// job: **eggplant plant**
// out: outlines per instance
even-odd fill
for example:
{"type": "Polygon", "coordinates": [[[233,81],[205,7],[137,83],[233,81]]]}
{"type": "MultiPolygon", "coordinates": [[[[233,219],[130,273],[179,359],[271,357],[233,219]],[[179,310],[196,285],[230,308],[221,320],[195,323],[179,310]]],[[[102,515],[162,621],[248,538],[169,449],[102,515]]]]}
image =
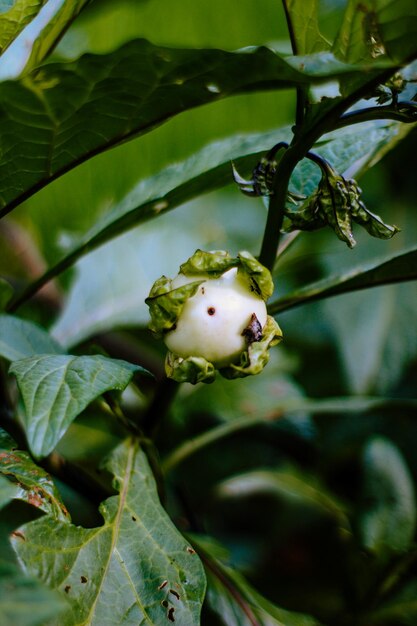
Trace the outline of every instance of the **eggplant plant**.
{"type": "Polygon", "coordinates": [[[416,463],[417,261],[414,166],[417,113],[417,6],[414,0],[267,0],[261,8],[249,0],[225,6],[223,2],[67,0],[0,0],[0,624],[7,626],[118,626],[178,624],[182,626],[408,626],[417,622],[416,463]]]}

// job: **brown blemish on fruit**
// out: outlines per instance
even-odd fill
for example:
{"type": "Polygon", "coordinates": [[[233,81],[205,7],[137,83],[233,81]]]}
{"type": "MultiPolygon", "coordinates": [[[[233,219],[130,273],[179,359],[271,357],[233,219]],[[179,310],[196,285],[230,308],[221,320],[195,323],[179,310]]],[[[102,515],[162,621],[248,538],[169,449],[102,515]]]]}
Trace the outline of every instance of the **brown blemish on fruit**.
{"type": "Polygon", "coordinates": [[[86,576],[82,575],[80,578],[82,584],[86,584],[88,582],[88,578],[86,576]]]}
{"type": "Polygon", "coordinates": [[[65,593],[67,593],[68,594],[71,589],[71,585],[66,585],[64,589],[65,593]]]}
{"type": "Polygon", "coordinates": [[[178,600],[180,600],[180,596],[178,592],[173,589],[170,589],[169,592],[178,600]]]}
{"type": "Polygon", "coordinates": [[[246,341],[249,345],[255,342],[259,342],[262,338],[262,326],[254,312],[251,317],[250,321],[247,327],[243,330],[241,334],[245,337],[246,341]]]}
{"type": "Polygon", "coordinates": [[[216,310],[215,307],[211,307],[213,306],[209,307],[208,307],[207,311],[208,315],[212,316],[215,315],[216,310]]]}
{"type": "Polygon", "coordinates": [[[186,549],[189,554],[195,555],[196,553],[194,549],[188,546],[186,549]]]}
{"type": "Polygon", "coordinates": [[[26,541],[26,537],[25,536],[22,532],[17,530],[17,531],[12,532],[11,535],[12,537],[20,539],[24,541],[26,541]]]}
{"type": "Polygon", "coordinates": [[[174,622],[175,622],[174,611],[175,613],[175,609],[176,608],[172,607],[168,610],[167,616],[169,621],[174,622]]]}
{"type": "Polygon", "coordinates": [[[164,588],[168,583],[167,579],[166,581],[165,579],[158,587],[159,590],[165,589],[164,588]]]}

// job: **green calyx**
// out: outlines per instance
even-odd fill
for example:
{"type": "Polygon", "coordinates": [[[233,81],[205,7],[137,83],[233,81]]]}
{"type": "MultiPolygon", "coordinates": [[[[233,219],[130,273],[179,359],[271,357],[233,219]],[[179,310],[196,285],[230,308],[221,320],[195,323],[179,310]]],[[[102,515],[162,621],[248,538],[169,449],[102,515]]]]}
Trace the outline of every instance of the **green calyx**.
{"type": "Polygon", "coordinates": [[[154,284],[148,296],[145,301],[149,307],[151,318],[149,328],[155,335],[160,336],[164,333],[174,328],[178,318],[183,308],[186,301],[195,294],[202,281],[195,281],[176,288],[172,288],[172,281],[163,275],[154,284]]]}
{"type": "MultiPolygon", "coordinates": [[[[218,370],[223,377],[229,379],[236,379],[259,374],[269,361],[269,349],[280,342],[283,336],[280,327],[273,317],[269,316],[263,329],[261,340],[248,342],[248,347],[240,356],[239,363],[233,364],[218,370]]],[[[213,364],[202,357],[192,356],[187,358],[183,358],[168,351],[165,363],[166,375],[178,382],[187,382],[194,384],[201,382],[212,383],[216,375],[216,369],[213,364]]]]}
{"type": "Polygon", "coordinates": [[[196,280],[179,287],[174,288],[171,280],[164,275],[156,281],[152,287],[149,295],[145,301],[149,307],[151,319],[149,328],[156,336],[161,336],[174,328],[186,301],[196,293],[201,283],[208,279],[219,277],[232,268],[237,266],[239,274],[246,277],[250,288],[262,297],[265,301],[272,295],[274,287],[270,272],[248,252],[244,251],[238,253],[237,258],[224,251],[206,252],[198,249],[187,261],[180,266],[180,273],[186,276],[194,276],[196,280]]]}

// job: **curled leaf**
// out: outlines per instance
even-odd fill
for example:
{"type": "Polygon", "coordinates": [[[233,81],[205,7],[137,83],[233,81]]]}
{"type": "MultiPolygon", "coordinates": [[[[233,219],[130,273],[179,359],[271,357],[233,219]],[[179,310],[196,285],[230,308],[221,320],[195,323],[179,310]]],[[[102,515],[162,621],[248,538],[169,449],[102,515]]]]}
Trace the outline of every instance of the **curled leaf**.
{"type": "Polygon", "coordinates": [[[164,276],[155,282],[148,297],[145,301],[150,310],[151,320],[149,328],[152,332],[158,335],[173,329],[184,306],[185,302],[197,292],[198,288],[202,281],[195,281],[174,289],[172,289],[172,281],[164,276]]]}
{"type": "Polygon", "coordinates": [[[238,265],[238,259],[234,258],[226,251],[216,251],[208,252],[198,249],[187,261],[180,266],[180,272],[186,276],[203,275],[206,277],[215,278],[219,277],[228,270],[238,265]]]}
{"type": "Polygon", "coordinates": [[[171,352],[168,352],[166,357],[165,368],[167,376],[178,382],[188,382],[192,384],[196,384],[200,382],[210,383],[214,381],[216,375],[216,371],[214,365],[202,357],[192,356],[187,358],[183,358],[171,352]]]}
{"type": "Polygon", "coordinates": [[[250,283],[251,289],[257,293],[266,301],[273,294],[274,287],[270,271],[248,252],[246,251],[242,251],[238,253],[238,258],[240,262],[239,272],[248,276],[250,283]]]}
{"type": "Polygon", "coordinates": [[[380,216],[377,215],[368,210],[360,198],[361,190],[354,180],[348,180],[347,183],[350,189],[352,219],[366,229],[369,234],[377,238],[385,239],[389,239],[395,235],[400,230],[397,226],[384,223],[380,216]]]}

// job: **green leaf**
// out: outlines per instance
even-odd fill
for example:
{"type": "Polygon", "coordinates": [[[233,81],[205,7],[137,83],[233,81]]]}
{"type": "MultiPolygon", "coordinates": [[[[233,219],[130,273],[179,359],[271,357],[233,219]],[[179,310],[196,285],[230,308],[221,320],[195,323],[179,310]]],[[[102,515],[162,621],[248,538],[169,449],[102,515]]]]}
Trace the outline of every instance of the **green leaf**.
{"type": "Polygon", "coordinates": [[[412,477],[403,457],[397,447],[388,440],[381,437],[375,437],[369,441],[364,450],[363,457],[363,496],[365,509],[360,520],[360,528],[363,545],[369,550],[382,557],[400,552],[406,551],[412,543],[416,526],[416,503],[412,477]]]}
{"type": "MultiPolygon", "coordinates": [[[[124,240],[114,243],[114,249],[109,247],[88,257],[79,267],[80,275],[70,293],[66,307],[54,328],[54,334],[66,346],[115,324],[146,323],[148,316],[144,301],[156,276],[166,271],[162,264],[162,271],[156,271],[161,259],[160,255],[149,262],[152,246],[158,245],[163,250],[169,251],[170,262],[175,263],[180,247],[194,249],[183,225],[174,232],[151,228],[140,233],[133,233],[124,240]],[[115,257],[118,267],[125,260],[126,268],[111,280],[115,257]],[[96,311],[108,312],[108,320],[99,318],[96,311]],[[130,263],[136,271],[130,272],[130,263]]],[[[20,294],[14,301],[15,305],[24,301],[50,279],[69,267],[84,255],[136,225],[144,223],[199,195],[225,185],[232,180],[230,161],[250,169],[277,140],[290,140],[291,132],[287,126],[267,133],[235,136],[209,145],[182,163],[167,168],[155,176],[141,182],[117,205],[84,236],[76,243],[63,259],[20,294]]],[[[342,173],[349,167],[349,177],[365,171],[369,164],[377,161],[382,151],[387,151],[402,135],[401,124],[390,121],[367,122],[356,129],[343,129],[327,135],[316,151],[333,164],[342,173]]],[[[291,183],[291,190],[308,196],[313,192],[320,178],[318,167],[305,159],[295,170],[291,183]]],[[[195,239],[198,233],[192,233],[195,239]]]]}
{"type": "Polygon", "coordinates": [[[300,472],[290,469],[284,470],[257,470],[244,473],[223,481],[217,488],[218,495],[226,498],[247,497],[259,493],[269,493],[278,497],[306,506],[315,508],[323,514],[332,518],[343,528],[349,529],[350,525],[345,509],[339,501],[322,485],[312,482],[311,477],[304,476],[300,472]]]}
{"type": "Polygon", "coordinates": [[[63,613],[67,607],[67,603],[56,593],[51,591],[37,580],[27,577],[20,572],[18,568],[8,563],[0,561],[0,623],[5,626],[44,626],[58,615],[63,613]]]}
{"type": "Polygon", "coordinates": [[[211,538],[207,537],[192,535],[191,540],[203,560],[207,577],[207,604],[225,626],[320,626],[318,621],[308,615],[284,610],[260,595],[245,579],[239,572],[231,567],[226,550],[211,538]]]}
{"type": "Polygon", "coordinates": [[[6,45],[10,45],[0,58],[0,81],[17,78],[24,72],[27,72],[39,64],[44,60],[71,23],[90,0],[22,0],[18,0],[12,9],[4,15],[0,16],[0,34],[3,25],[3,51],[6,45]],[[13,43],[9,44],[14,39],[13,43]]]}
{"type": "Polygon", "coordinates": [[[175,325],[188,299],[195,295],[202,281],[194,281],[180,287],[172,288],[172,281],[164,276],[155,282],[148,296],[145,301],[149,307],[151,318],[149,329],[159,336],[165,331],[171,330],[175,325]]]}
{"type": "Polygon", "coordinates": [[[13,289],[9,283],[2,278],[0,278],[0,310],[3,310],[10,299],[13,293],[13,289]]]}
{"type": "Polygon", "coordinates": [[[119,494],[102,503],[100,510],[104,518],[104,524],[98,528],[86,529],[63,523],[44,517],[21,528],[13,540],[13,544],[26,570],[65,594],[71,605],[70,609],[60,621],[53,621],[51,626],[120,626],[143,623],[164,626],[175,619],[175,623],[193,626],[197,626],[205,589],[204,573],[198,556],[175,528],[159,502],[155,482],[146,457],[136,441],[128,440],[115,450],[107,467],[114,475],[119,494]]]}
{"type": "Polygon", "coordinates": [[[108,55],[85,55],[73,63],[50,64],[32,72],[19,81],[4,81],[0,95],[0,130],[4,139],[0,156],[0,161],[5,173],[0,192],[0,216],[5,214],[47,183],[92,156],[121,142],[146,132],[177,114],[193,107],[212,102],[234,94],[266,88],[286,88],[298,83],[306,84],[312,79],[293,67],[285,60],[267,48],[252,48],[237,52],[227,52],[219,50],[186,50],[157,47],[144,40],[135,40],[108,55]]]}
{"type": "Polygon", "coordinates": [[[208,383],[212,383],[216,376],[216,371],[214,365],[203,357],[191,356],[186,358],[180,357],[172,352],[168,352],[166,357],[165,366],[166,375],[179,383],[188,382],[194,385],[201,382],[208,383]]]}
{"type": "Polygon", "coordinates": [[[316,282],[287,295],[270,304],[268,308],[269,312],[274,315],[280,312],[308,302],[371,287],[413,280],[417,279],[417,246],[413,246],[410,250],[393,253],[378,260],[369,262],[338,276],[332,276],[316,282]]]}
{"type": "Polygon", "coordinates": [[[32,72],[19,81],[5,81],[0,92],[0,130],[3,140],[0,162],[5,173],[0,192],[0,217],[52,180],[89,158],[117,144],[147,132],[180,112],[236,94],[265,89],[277,89],[307,84],[347,72],[360,76],[362,81],[369,77],[361,68],[340,63],[329,63],[329,59],[316,58],[312,74],[303,71],[303,61],[293,57],[291,61],[266,48],[249,48],[236,52],[198,49],[190,50],[157,47],[144,40],[134,40],[108,55],[85,55],[75,62],[62,64],[49,64],[32,72]]]}
{"type": "Polygon", "coordinates": [[[292,27],[296,50],[296,53],[300,55],[306,55],[330,49],[330,44],[320,33],[318,21],[318,0],[285,0],[285,4],[289,13],[292,27]]]}
{"type": "MultiPolygon", "coordinates": [[[[14,499],[24,501],[56,519],[68,522],[69,514],[61,499],[60,495],[51,478],[43,469],[34,463],[29,454],[18,449],[15,443],[5,432],[0,429],[0,478],[9,484],[9,500],[14,499]]],[[[5,493],[2,488],[0,492],[5,493]]],[[[4,482],[0,483],[4,486],[4,482]]]]}
{"type": "Polygon", "coordinates": [[[45,456],[52,451],[71,423],[91,402],[105,392],[113,389],[122,390],[127,386],[135,372],[147,373],[143,368],[123,361],[104,357],[100,355],[92,356],[50,355],[46,354],[27,358],[13,362],[9,371],[16,376],[18,385],[24,401],[25,413],[23,419],[30,448],[35,457],[45,456]]]}
{"type": "Polygon", "coordinates": [[[0,314],[0,355],[9,361],[16,361],[24,358],[46,353],[55,354],[60,354],[64,351],[59,344],[42,328],[35,323],[13,316],[4,314],[0,314]]]}
{"type": "Polygon", "coordinates": [[[359,3],[355,0],[349,0],[341,26],[333,47],[334,53],[344,61],[353,63],[380,58],[394,59],[403,62],[417,53],[417,7],[414,0],[398,0],[394,3],[390,0],[367,0],[359,3]]]}
{"type": "Polygon", "coordinates": [[[33,18],[39,11],[42,6],[48,0],[17,0],[7,1],[3,0],[0,4],[0,54],[2,54],[7,47],[15,38],[19,33],[33,18]]]}
{"type": "MultiPolygon", "coordinates": [[[[18,491],[18,486],[14,484],[10,481],[4,476],[0,475],[0,509],[7,505],[11,501],[15,498],[16,494],[18,491]]],[[[0,464],[2,460],[0,456],[0,464]]]]}

